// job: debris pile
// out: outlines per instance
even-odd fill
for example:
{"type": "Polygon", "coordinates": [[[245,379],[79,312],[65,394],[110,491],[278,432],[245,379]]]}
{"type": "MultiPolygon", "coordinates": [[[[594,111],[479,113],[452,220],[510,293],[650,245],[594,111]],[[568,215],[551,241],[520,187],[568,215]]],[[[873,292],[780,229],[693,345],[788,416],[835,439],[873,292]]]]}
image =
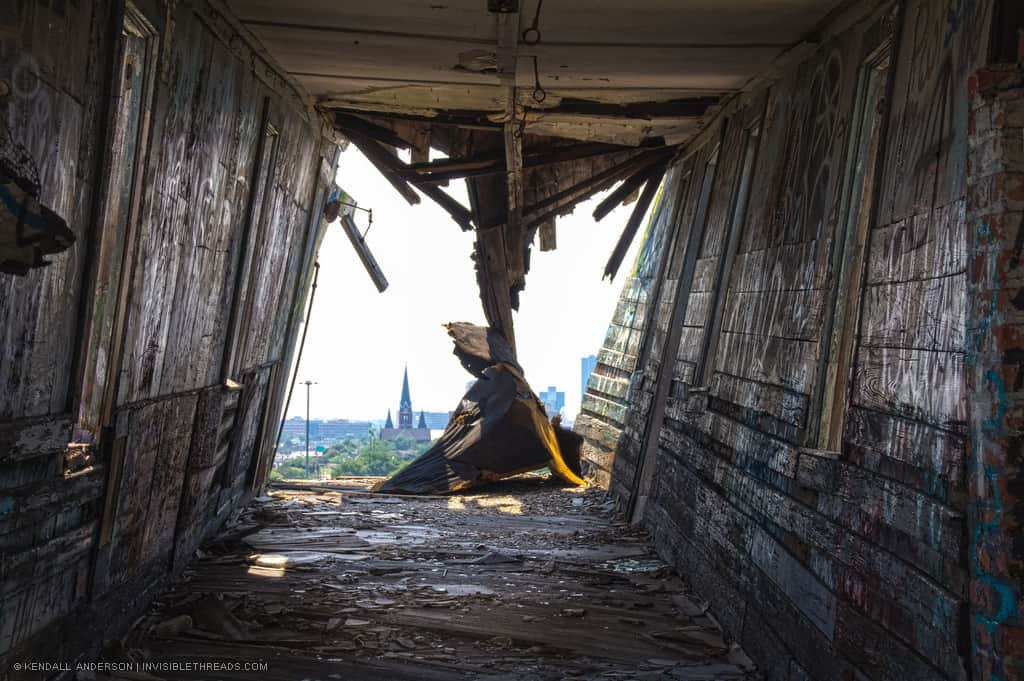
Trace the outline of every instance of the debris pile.
{"type": "MultiPolygon", "coordinates": [[[[570,678],[712,680],[753,679],[753,667],[739,649],[727,643],[705,605],[652,553],[643,534],[614,518],[614,506],[599,489],[568,490],[551,480],[533,474],[501,482],[489,494],[436,498],[369,494],[369,482],[344,481],[342,490],[282,490],[257,500],[236,523],[203,548],[181,582],[164,593],[125,640],[107,649],[106,661],[267,663],[265,672],[224,670],[217,679],[350,679],[391,681],[475,679],[540,681],[570,678]]],[[[149,681],[198,677],[154,672],[149,681]]]]}

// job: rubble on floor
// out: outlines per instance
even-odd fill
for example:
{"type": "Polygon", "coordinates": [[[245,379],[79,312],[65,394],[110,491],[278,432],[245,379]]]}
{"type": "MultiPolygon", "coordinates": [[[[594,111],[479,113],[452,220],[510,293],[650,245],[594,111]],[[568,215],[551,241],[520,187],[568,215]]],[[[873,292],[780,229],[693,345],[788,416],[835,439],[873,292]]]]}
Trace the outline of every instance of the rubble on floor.
{"type": "Polygon", "coordinates": [[[747,656],[724,640],[708,609],[652,552],[643,534],[615,519],[613,506],[600,489],[565,488],[534,474],[491,485],[480,493],[441,497],[390,496],[367,493],[372,480],[347,480],[304,489],[278,489],[256,500],[232,525],[204,547],[178,584],[162,594],[123,642],[107,649],[106,661],[215,662],[267,663],[264,671],[189,672],[95,677],[99,679],[229,679],[299,680],[358,679],[362,681],[473,679],[507,680],[590,679],[752,679],[757,676],[747,656]]]}

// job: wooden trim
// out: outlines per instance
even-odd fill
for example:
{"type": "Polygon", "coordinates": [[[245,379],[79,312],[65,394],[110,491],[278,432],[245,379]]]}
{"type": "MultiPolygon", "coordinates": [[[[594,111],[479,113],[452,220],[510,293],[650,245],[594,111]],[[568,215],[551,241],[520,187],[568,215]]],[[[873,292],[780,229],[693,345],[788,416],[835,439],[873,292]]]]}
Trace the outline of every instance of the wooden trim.
{"type": "Polygon", "coordinates": [[[707,157],[699,191],[695,198],[698,202],[683,254],[684,259],[676,287],[674,302],[669,321],[667,338],[662,349],[663,356],[656,384],[652,403],[640,442],[640,455],[636,465],[627,514],[631,522],[636,523],[642,520],[647,495],[652,479],[659,435],[669,394],[673,381],[675,358],[681,338],[683,323],[685,319],[694,272],[708,217],[718,165],[718,159],[727,126],[723,123],[719,127],[715,148],[707,157]]]}
{"type": "Polygon", "coordinates": [[[156,87],[156,78],[159,55],[158,34],[153,26],[136,7],[127,3],[125,21],[127,26],[146,40],[147,60],[147,72],[144,78],[144,85],[135,158],[133,164],[132,197],[129,211],[119,279],[118,300],[115,310],[110,342],[111,347],[101,409],[100,424],[108,429],[112,423],[120,382],[121,368],[127,331],[128,307],[134,282],[137,259],[140,203],[149,169],[146,162],[149,155],[153,105],[156,87]]]}
{"type": "Polygon", "coordinates": [[[635,237],[641,222],[646,214],[661,184],[668,160],[657,164],[645,173],[646,183],[613,250],[606,265],[603,276],[613,280],[631,243],[635,237]]]}
{"type": "Polygon", "coordinates": [[[694,371],[693,386],[706,387],[710,374],[713,370],[721,334],[722,319],[731,281],[731,273],[741,238],[747,223],[747,215],[754,174],[760,151],[761,129],[767,103],[767,98],[751,107],[756,112],[751,123],[746,126],[738,173],[731,191],[730,208],[726,218],[729,222],[726,233],[724,251],[720,256],[712,291],[711,317],[706,325],[702,340],[702,349],[694,371]]]}
{"type": "MultiPolygon", "coordinates": [[[[250,173],[249,194],[247,198],[243,231],[234,258],[234,275],[228,319],[226,325],[225,342],[221,363],[221,382],[226,381],[235,371],[239,343],[244,334],[244,319],[245,311],[239,308],[247,304],[242,298],[250,272],[250,250],[255,247],[254,232],[257,228],[256,223],[262,218],[262,210],[256,215],[256,198],[259,193],[260,171],[263,164],[266,142],[269,130],[278,130],[271,121],[271,104],[269,98],[264,98],[264,104],[256,150],[253,159],[253,165],[250,173]]],[[[272,182],[277,140],[268,160],[269,168],[265,182],[267,186],[272,182]]],[[[261,196],[266,199],[266,186],[261,196]]]]}

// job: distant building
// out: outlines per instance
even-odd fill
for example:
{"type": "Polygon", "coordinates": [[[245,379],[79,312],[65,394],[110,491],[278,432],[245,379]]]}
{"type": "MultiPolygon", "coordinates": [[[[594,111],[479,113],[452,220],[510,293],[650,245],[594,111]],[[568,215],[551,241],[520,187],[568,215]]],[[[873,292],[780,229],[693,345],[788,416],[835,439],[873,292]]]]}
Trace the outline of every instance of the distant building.
{"type": "MultiPolygon", "coordinates": [[[[304,437],[306,432],[305,419],[299,416],[293,416],[293,417],[285,421],[282,431],[282,436],[286,439],[293,437],[304,437]]],[[[311,438],[312,436],[312,428],[313,424],[311,422],[311,438]]]]}
{"type": "Polygon", "coordinates": [[[581,358],[581,401],[587,390],[589,379],[596,367],[597,361],[596,355],[592,354],[581,358]]]}
{"type": "MultiPolygon", "coordinates": [[[[309,433],[311,441],[328,443],[366,436],[372,425],[370,421],[353,421],[345,419],[335,419],[329,420],[311,419],[309,425],[309,433]]],[[[282,439],[304,438],[306,434],[306,424],[305,419],[299,416],[293,416],[285,421],[282,433],[282,439]]]]}
{"type": "Polygon", "coordinates": [[[539,393],[538,396],[545,406],[548,418],[550,418],[558,414],[562,414],[565,404],[565,395],[564,391],[557,391],[556,386],[549,386],[547,390],[539,393]]]}
{"type": "Polygon", "coordinates": [[[451,418],[451,412],[420,412],[425,416],[426,427],[432,430],[442,430],[446,428],[451,418]]]}
{"type": "Polygon", "coordinates": [[[398,416],[398,428],[394,427],[390,410],[385,425],[380,434],[380,439],[392,441],[400,437],[411,439],[416,442],[427,442],[431,440],[430,430],[426,425],[423,411],[420,415],[418,427],[413,428],[413,414],[407,366],[404,373],[398,416]]]}
{"type": "Polygon", "coordinates": [[[371,427],[370,421],[352,421],[344,419],[321,421],[318,428],[318,438],[322,440],[339,440],[362,437],[367,435],[371,427]]]}

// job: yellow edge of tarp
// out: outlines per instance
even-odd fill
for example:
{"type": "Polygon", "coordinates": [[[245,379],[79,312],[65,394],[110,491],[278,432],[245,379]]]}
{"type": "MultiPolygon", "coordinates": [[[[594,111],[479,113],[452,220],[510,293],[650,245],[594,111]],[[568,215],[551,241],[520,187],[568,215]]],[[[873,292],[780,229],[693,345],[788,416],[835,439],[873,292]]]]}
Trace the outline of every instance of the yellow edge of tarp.
{"type": "MultiPolygon", "coordinates": [[[[536,397],[535,404],[531,405],[527,403],[528,410],[533,420],[533,424],[540,435],[545,446],[551,455],[548,466],[552,473],[564,481],[577,486],[583,486],[587,484],[585,480],[575,474],[566,464],[559,447],[552,424],[547,420],[543,405],[536,397]]],[[[516,379],[518,389],[520,393],[532,392],[522,374],[514,367],[506,363],[500,363],[495,365],[512,374],[516,379]]],[[[521,396],[517,399],[525,401],[521,396]]]]}

